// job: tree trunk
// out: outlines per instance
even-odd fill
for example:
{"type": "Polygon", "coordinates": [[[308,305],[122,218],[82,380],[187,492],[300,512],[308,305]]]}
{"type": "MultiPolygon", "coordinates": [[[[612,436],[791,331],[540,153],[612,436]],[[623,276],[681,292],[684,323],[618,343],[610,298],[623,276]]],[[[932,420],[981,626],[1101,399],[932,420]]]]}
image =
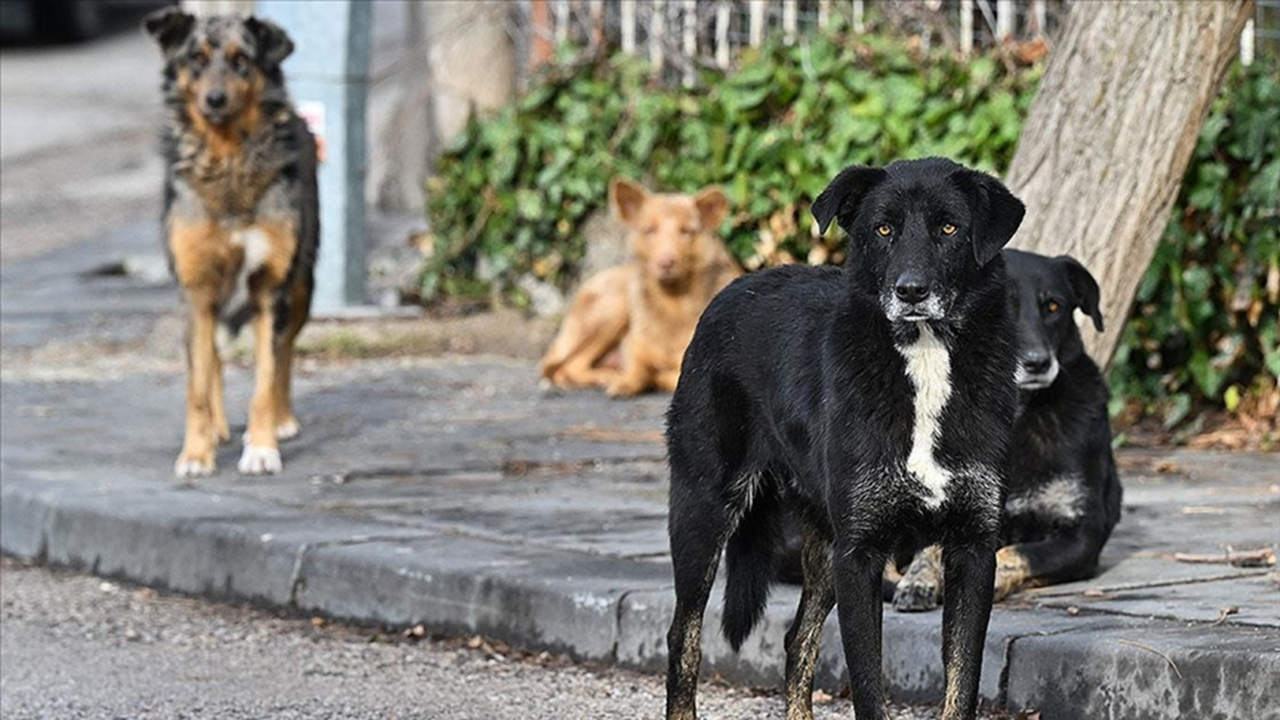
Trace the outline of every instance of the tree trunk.
{"type": "Polygon", "coordinates": [[[1102,365],[1110,363],[1138,286],[1164,230],[1203,121],[1237,50],[1241,31],[1254,9],[1254,0],[1220,0],[1129,2],[1074,2],[1040,86],[1007,178],[1007,185],[1027,203],[1027,216],[1012,246],[1051,255],[1070,254],[1085,264],[1099,281],[1107,330],[1104,334],[1085,333],[1090,354],[1102,365]]]}

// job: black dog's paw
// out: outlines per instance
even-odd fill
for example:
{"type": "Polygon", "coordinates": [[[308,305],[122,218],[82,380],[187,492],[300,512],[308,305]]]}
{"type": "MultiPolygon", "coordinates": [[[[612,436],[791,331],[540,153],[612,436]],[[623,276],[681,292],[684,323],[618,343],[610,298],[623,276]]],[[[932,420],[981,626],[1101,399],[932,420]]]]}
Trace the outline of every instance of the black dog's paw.
{"type": "Polygon", "coordinates": [[[893,597],[893,608],[899,612],[922,612],[932,610],[940,606],[942,597],[941,587],[938,583],[926,578],[918,578],[904,577],[898,584],[893,597]]]}

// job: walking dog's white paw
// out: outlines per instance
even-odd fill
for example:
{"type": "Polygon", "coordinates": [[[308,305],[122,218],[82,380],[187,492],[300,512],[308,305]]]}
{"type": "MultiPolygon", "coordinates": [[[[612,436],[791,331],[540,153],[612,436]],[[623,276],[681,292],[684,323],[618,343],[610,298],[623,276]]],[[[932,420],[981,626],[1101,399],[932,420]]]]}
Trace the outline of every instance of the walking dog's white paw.
{"type": "Polygon", "coordinates": [[[276,436],[278,440],[285,440],[294,438],[299,434],[301,427],[299,421],[295,418],[290,418],[277,425],[276,430],[276,436]]]}
{"type": "Polygon", "coordinates": [[[175,477],[179,479],[191,479],[211,476],[215,471],[215,467],[214,462],[190,458],[184,456],[179,457],[175,463],[174,470],[175,477]]]}
{"type": "Polygon", "coordinates": [[[244,475],[262,475],[279,473],[282,469],[282,461],[278,448],[246,445],[238,463],[238,471],[244,475]]]}
{"type": "MultiPolygon", "coordinates": [[[[281,423],[276,426],[275,433],[277,440],[285,440],[294,438],[300,433],[301,427],[300,423],[296,418],[292,418],[281,423]]],[[[242,442],[248,444],[250,441],[250,434],[247,429],[241,436],[242,442]]]]}

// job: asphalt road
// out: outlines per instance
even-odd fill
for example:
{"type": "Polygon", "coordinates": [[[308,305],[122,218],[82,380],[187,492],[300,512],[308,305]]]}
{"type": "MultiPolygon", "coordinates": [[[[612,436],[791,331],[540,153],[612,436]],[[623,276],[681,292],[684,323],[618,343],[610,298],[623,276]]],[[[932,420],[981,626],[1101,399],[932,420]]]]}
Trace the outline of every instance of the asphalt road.
{"type": "MultiPolygon", "coordinates": [[[[483,718],[487,720],[550,718],[653,718],[661,715],[663,692],[660,678],[611,668],[578,666],[561,657],[520,652],[479,639],[404,639],[400,632],[357,627],[162,594],[83,575],[30,567],[5,558],[0,565],[0,715],[8,720],[43,717],[74,718],[164,717],[169,718],[483,718]]],[[[699,696],[703,717],[724,719],[782,717],[783,701],[777,694],[705,683],[699,696]]],[[[816,707],[819,718],[851,717],[847,700],[821,700],[816,707]]],[[[931,708],[897,708],[893,717],[903,720],[925,720],[937,716],[931,708]]]]}

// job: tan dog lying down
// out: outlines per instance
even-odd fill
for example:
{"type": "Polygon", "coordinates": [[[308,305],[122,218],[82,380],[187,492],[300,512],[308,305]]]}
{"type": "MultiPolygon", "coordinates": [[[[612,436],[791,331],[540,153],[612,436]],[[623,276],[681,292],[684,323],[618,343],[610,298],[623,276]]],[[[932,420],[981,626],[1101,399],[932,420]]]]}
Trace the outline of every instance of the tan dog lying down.
{"type": "Polygon", "coordinates": [[[653,388],[671,392],[677,384],[682,357],[701,314],[715,294],[742,273],[716,232],[729,211],[729,201],[721,189],[711,186],[692,196],[684,194],[656,194],[629,180],[614,178],[609,187],[609,203],[614,216],[630,230],[631,262],[603,270],[585,281],[574,300],[557,335],[541,362],[541,375],[560,387],[604,387],[611,396],[631,396],[653,388]]]}

